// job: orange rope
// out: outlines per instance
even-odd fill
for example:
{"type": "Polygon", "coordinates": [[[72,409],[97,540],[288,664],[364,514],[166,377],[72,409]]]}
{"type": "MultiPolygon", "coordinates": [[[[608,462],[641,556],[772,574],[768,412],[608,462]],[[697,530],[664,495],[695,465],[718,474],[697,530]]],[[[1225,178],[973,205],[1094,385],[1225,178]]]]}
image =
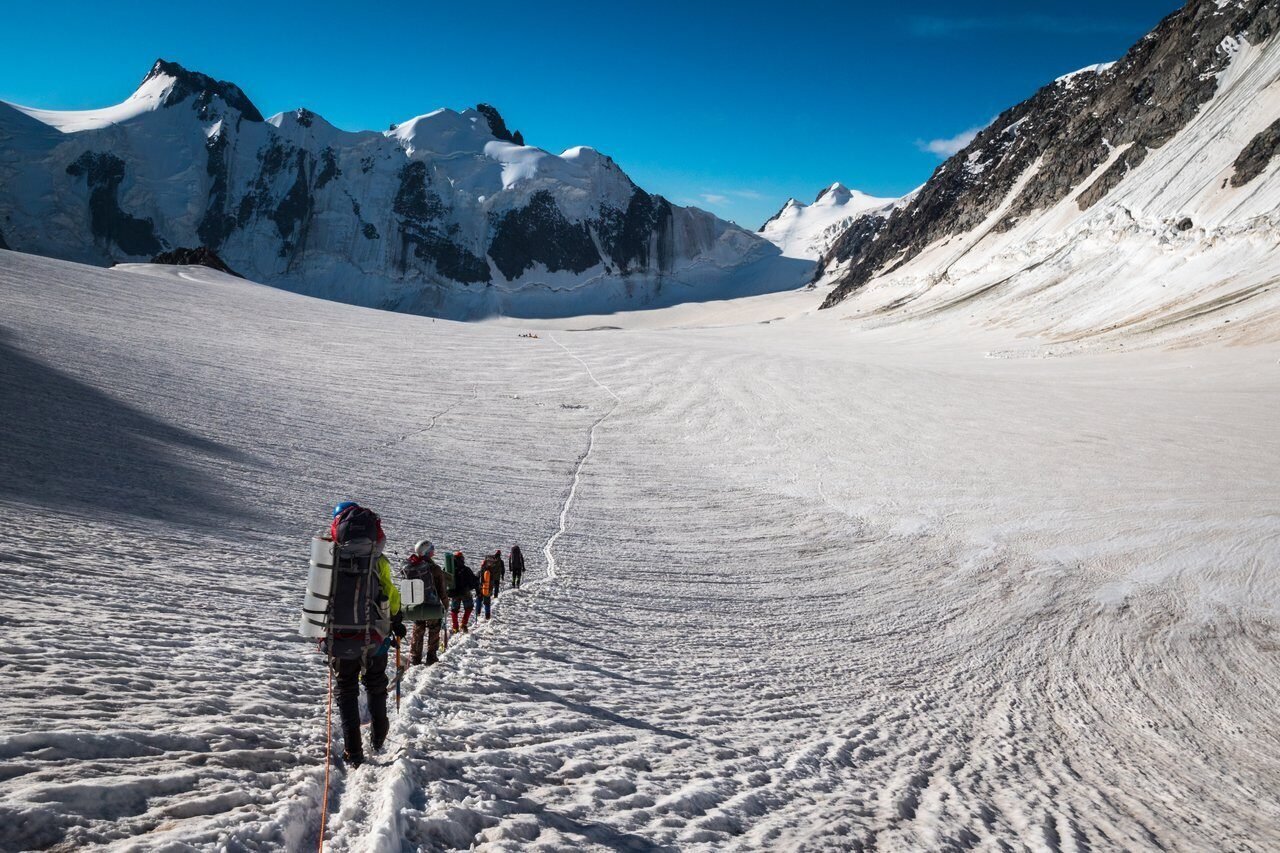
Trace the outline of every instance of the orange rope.
{"type": "Polygon", "coordinates": [[[332,737],[331,731],[333,688],[333,673],[328,661],[326,661],[328,672],[328,695],[326,721],[326,742],[322,808],[318,844],[319,853],[323,853],[327,814],[327,807],[329,796],[329,778],[332,737]]]}

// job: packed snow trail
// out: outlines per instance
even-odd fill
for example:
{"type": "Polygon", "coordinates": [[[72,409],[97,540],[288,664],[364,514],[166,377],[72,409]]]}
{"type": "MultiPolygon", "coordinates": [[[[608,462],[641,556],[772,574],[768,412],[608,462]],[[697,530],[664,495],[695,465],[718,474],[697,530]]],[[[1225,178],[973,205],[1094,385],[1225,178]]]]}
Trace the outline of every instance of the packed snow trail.
{"type": "Polygon", "coordinates": [[[551,335],[551,340],[584,367],[593,382],[613,398],[614,405],[593,422],[589,431],[587,448],[579,459],[575,468],[571,487],[560,513],[558,530],[547,540],[543,550],[545,561],[547,578],[555,578],[557,574],[557,566],[553,550],[555,543],[566,532],[568,515],[578,488],[583,467],[590,457],[595,445],[596,431],[600,424],[611,415],[621,400],[609,387],[598,380],[589,365],[555,338],[551,335]]]}
{"type": "Polygon", "coordinates": [[[524,340],[503,325],[463,326],[325,304],[219,276],[96,270],[0,252],[0,398],[15,418],[0,449],[0,499],[22,528],[0,548],[7,638],[0,717],[0,848],[309,849],[316,843],[323,750],[324,664],[295,634],[309,535],[336,496],[357,496],[381,512],[395,551],[422,536],[470,553],[555,539],[557,579],[501,595],[491,621],[454,640],[439,666],[411,671],[382,763],[336,774],[331,850],[1222,849],[1267,851],[1280,846],[1280,691],[1275,633],[1280,609],[1280,443],[1275,349],[1213,349],[1054,360],[989,360],[989,340],[861,332],[827,316],[776,321],[786,301],[699,309],[685,328],[604,330],[574,336],[576,364],[548,339],[524,340]],[[405,435],[393,453],[360,449],[405,435]],[[429,432],[412,435],[457,401],[429,432]]]}

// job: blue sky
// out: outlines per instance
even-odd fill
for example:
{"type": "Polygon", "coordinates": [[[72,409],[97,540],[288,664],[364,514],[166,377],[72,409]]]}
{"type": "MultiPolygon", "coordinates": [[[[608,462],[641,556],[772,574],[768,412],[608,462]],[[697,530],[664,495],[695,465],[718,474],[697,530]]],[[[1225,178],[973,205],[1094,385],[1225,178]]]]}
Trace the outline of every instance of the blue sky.
{"type": "Polygon", "coordinates": [[[128,95],[158,56],[239,84],[266,115],[304,105],[345,129],[377,129],[438,107],[494,103],[529,143],[554,151],[584,143],[609,154],[642,186],[684,204],[696,204],[754,229],[792,195],[807,201],[835,179],[876,195],[900,195],[927,179],[951,141],[986,122],[1054,77],[1088,64],[1116,58],[1180,3],[1171,0],[1040,0],[1036,2],[754,2],[522,2],[449,3],[225,2],[188,7],[175,2],[56,2],[12,4],[0,37],[0,99],[45,108],[80,109],[117,103],[128,95]]]}

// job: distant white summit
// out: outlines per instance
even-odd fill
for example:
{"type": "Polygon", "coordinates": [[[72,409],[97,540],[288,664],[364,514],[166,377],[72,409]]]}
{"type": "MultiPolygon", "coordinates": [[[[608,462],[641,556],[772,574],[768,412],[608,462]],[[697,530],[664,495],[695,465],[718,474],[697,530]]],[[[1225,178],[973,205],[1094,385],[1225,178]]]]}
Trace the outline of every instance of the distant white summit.
{"type": "Polygon", "coordinates": [[[780,248],[784,256],[815,261],[825,253],[834,238],[844,231],[854,219],[864,214],[891,210],[900,199],[879,198],[848,188],[839,181],[820,191],[812,204],[807,205],[794,198],[789,199],[779,211],[758,230],[760,234],[780,248]]]}

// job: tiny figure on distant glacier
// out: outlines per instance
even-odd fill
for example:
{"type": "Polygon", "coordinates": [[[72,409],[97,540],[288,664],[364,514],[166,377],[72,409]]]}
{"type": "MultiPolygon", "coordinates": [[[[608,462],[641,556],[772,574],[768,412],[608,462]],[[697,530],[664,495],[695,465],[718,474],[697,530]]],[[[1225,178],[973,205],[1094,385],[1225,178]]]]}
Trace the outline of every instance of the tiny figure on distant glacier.
{"type": "Polygon", "coordinates": [[[383,553],[386,540],[377,514],[353,501],[344,501],[335,506],[329,536],[333,543],[334,565],[325,648],[335,680],[333,693],[339,707],[344,743],[344,758],[351,767],[358,767],[364,760],[359,711],[359,681],[363,681],[371,719],[371,745],[376,750],[382,747],[389,729],[387,706],[387,655],[392,636],[403,638],[406,632],[401,613],[399,591],[392,581],[390,563],[383,553]]]}
{"type": "Polygon", "coordinates": [[[449,601],[446,577],[442,568],[434,560],[435,546],[428,540],[420,540],[401,568],[402,577],[424,581],[424,598],[421,604],[408,609],[405,614],[406,620],[413,622],[410,646],[410,660],[413,665],[421,665],[423,661],[423,648],[424,634],[426,641],[426,665],[437,663],[444,617],[449,601]]]}
{"type": "Polygon", "coordinates": [[[511,546],[509,561],[513,588],[520,588],[525,567],[524,560],[520,546],[518,544],[511,546]]]}
{"type": "Polygon", "coordinates": [[[477,591],[478,581],[475,572],[466,565],[463,551],[457,551],[454,555],[454,588],[448,592],[451,599],[451,619],[452,629],[455,633],[459,631],[467,632],[473,605],[473,594],[477,591]],[[461,623],[459,621],[459,610],[463,611],[461,623]]]}

